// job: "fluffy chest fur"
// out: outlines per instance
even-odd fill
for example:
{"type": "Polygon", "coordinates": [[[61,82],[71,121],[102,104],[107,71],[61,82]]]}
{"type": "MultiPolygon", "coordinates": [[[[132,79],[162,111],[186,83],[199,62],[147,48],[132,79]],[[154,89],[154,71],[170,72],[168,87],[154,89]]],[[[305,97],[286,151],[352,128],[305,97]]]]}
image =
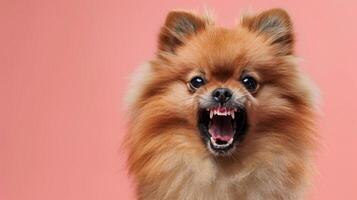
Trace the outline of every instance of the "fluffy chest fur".
{"type": "MultiPolygon", "coordinates": [[[[151,169],[161,171],[154,177],[148,178],[146,182],[142,182],[143,185],[139,185],[138,196],[139,199],[177,199],[187,200],[191,199],[224,200],[242,199],[246,200],[275,199],[303,199],[302,193],[305,189],[306,185],[302,182],[306,178],[303,173],[297,174],[296,169],[288,168],[294,164],[281,156],[277,156],[268,163],[257,162],[249,166],[244,166],[244,164],[234,163],[238,161],[231,160],[227,161],[230,167],[222,166],[219,162],[208,157],[204,158],[200,158],[176,154],[178,152],[172,152],[172,155],[167,156],[168,159],[164,161],[157,160],[158,163],[162,163],[163,168],[151,169]],[[299,184],[298,188],[295,184],[299,184]]],[[[305,162],[307,161],[299,160],[305,162]]]]}

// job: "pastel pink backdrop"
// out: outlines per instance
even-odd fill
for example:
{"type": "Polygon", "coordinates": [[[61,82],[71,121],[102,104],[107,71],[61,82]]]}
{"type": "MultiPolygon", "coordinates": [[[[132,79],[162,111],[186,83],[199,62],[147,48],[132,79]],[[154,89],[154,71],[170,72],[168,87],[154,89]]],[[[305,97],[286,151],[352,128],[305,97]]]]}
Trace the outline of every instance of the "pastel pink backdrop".
{"type": "Polygon", "coordinates": [[[357,199],[357,141],[356,127],[357,96],[356,37],[357,33],[356,20],[357,3],[350,1],[263,1],[205,1],[201,0],[179,1],[62,0],[55,1],[41,0],[1,0],[0,5],[0,133],[0,200],[90,200],[103,199],[107,200],[134,199],[132,186],[126,175],[123,152],[118,150],[124,134],[126,115],[122,102],[128,83],[128,77],[138,65],[151,58],[155,51],[157,34],[167,12],[172,9],[181,8],[197,10],[212,9],[217,14],[219,25],[233,26],[242,11],[282,7],[289,11],[294,21],[297,39],[297,54],[302,58],[301,67],[315,82],[321,90],[322,101],[321,110],[322,115],[319,128],[322,146],[317,158],[317,173],[314,186],[308,200],[357,199]]]}

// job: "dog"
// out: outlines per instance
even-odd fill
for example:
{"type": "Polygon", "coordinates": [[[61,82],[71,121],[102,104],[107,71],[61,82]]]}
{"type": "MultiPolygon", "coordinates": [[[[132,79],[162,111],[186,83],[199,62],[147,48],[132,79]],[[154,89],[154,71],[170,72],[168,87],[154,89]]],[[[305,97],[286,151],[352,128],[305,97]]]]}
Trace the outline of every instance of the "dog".
{"type": "Polygon", "coordinates": [[[233,28],[218,27],[210,17],[198,15],[192,12],[176,10],[169,13],[159,35],[156,57],[139,69],[130,88],[128,132],[125,139],[125,146],[128,151],[128,167],[136,185],[136,195],[139,200],[170,200],[174,199],[185,200],[290,200],[303,199],[311,181],[313,154],[316,144],[315,122],[316,110],[315,90],[307,78],[298,68],[297,59],[294,55],[294,36],[291,19],[285,10],[277,8],[255,14],[243,15],[238,25],[233,28]]]}

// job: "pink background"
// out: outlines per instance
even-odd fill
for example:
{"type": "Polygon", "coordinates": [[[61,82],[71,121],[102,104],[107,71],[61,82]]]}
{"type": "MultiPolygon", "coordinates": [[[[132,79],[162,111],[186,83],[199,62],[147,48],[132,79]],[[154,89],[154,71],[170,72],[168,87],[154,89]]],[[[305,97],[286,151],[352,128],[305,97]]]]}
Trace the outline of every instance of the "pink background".
{"type": "Polygon", "coordinates": [[[357,4],[352,1],[329,1],[325,0],[311,1],[212,1],[193,0],[187,1],[164,1],[76,0],[60,0],[56,1],[42,0],[1,0],[0,5],[0,183],[0,200],[88,200],[103,199],[107,200],[134,199],[132,187],[126,175],[123,154],[119,147],[124,134],[126,115],[122,107],[122,102],[131,72],[140,64],[152,57],[156,46],[156,36],[167,12],[171,9],[180,8],[202,10],[206,7],[214,10],[221,25],[232,26],[241,12],[248,9],[257,10],[275,7],[283,7],[289,11],[293,19],[297,36],[297,54],[304,59],[301,64],[302,68],[320,87],[322,99],[321,110],[322,115],[319,128],[322,146],[317,159],[317,174],[314,188],[309,196],[309,200],[357,199],[357,138],[356,129],[357,95],[356,38],[357,33],[356,20],[357,4]]]}

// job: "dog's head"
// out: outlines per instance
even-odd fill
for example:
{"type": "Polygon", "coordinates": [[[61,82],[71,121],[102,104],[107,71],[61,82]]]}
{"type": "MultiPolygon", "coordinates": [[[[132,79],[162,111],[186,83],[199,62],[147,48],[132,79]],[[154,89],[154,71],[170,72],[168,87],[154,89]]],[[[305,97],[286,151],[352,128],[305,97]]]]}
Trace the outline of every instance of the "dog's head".
{"type": "MultiPolygon", "coordinates": [[[[143,89],[137,108],[141,110],[145,120],[152,134],[176,134],[177,144],[184,138],[185,147],[196,146],[206,146],[208,151],[217,156],[230,155],[237,150],[267,148],[271,145],[283,147],[289,143],[306,143],[309,137],[302,133],[294,132],[309,123],[312,103],[310,91],[303,81],[300,73],[296,67],[293,54],[294,38],[290,18],[285,11],[278,9],[272,9],[256,15],[242,17],[239,25],[230,29],[216,27],[210,19],[183,11],[174,11],[169,13],[159,36],[159,48],[157,58],[151,62],[151,71],[147,78],[147,85],[143,89]]],[[[162,139],[169,136],[163,136],[161,141],[170,141],[162,139]]]]}

